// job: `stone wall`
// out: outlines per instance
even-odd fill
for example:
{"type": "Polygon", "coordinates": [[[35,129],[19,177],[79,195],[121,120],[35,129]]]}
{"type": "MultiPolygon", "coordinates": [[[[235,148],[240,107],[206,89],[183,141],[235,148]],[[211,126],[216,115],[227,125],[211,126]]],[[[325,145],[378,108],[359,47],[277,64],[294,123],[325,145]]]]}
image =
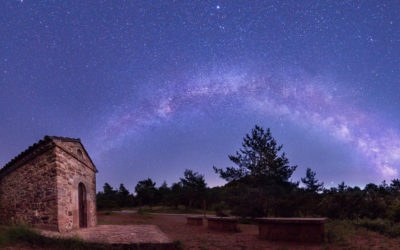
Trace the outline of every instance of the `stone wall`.
{"type": "Polygon", "coordinates": [[[79,228],[79,212],[78,187],[82,183],[86,190],[86,227],[93,227],[97,225],[96,208],[96,180],[95,175],[97,171],[86,151],[83,147],[79,139],[46,136],[44,139],[33,145],[6,164],[0,171],[0,224],[26,224],[39,228],[64,232],[79,228]]]}
{"type": "Polygon", "coordinates": [[[79,224],[78,189],[79,183],[83,183],[86,189],[87,211],[87,227],[93,227],[97,225],[96,208],[96,186],[95,169],[90,160],[81,146],[80,143],[70,142],[56,142],[60,147],[55,148],[55,152],[57,156],[57,174],[58,218],[58,227],[60,232],[68,231],[79,228],[79,224]],[[78,150],[82,153],[81,155],[78,150]]]}
{"type": "Polygon", "coordinates": [[[57,197],[56,184],[56,157],[54,153],[54,147],[45,146],[40,147],[34,152],[19,160],[9,167],[14,170],[9,173],[0,175],[0,222],[5,223],[9,223],[26,224],[43,229],[54,230],[58,230],[56,195],[57,197]]]}

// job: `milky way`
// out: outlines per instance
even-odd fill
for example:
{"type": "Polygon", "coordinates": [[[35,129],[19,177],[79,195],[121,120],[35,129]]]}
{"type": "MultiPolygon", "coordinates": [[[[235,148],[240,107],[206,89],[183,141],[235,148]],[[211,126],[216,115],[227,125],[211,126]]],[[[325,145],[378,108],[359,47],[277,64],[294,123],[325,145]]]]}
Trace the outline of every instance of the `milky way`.
{"type": "Polygon", "coordinates": [[[265,76],[259,76],[242,72],[227,71],[215,73],[200,74],[177,87],[177,83],[168,83],[174,87],[159,90],[160,94],[151,93],[142,103],[126,104],[124,109],[110,119],[102,130],[99,145],[107,145],[105,149],[117,146],[119,141],[134,132],[152,125],[162,122],[175,112],[181,112],[187,108],[196,108],[195,112],[212,102],[217,102],[227,101],[232,105],[231,109],[240,112],[244,109],[274,117],[282,117],[300,126],[308,126],[315,130],[324,130],[336,139],[352,145],[367,159],[372,162],[376,172],[382,178],[390,179],[397,176],[400,162],[400,136],[399,131],[380,122],[379,114],[372,114],[349,103],[345,103],[346,99],[340,100],[338,91],[343,91],[333,87],[328,88],[324,86],[326,79],[316,77],[312,78],[291,78],[288,74],[284,77],[272,74],[265,76]]]}
{"type": "Polygon", "coordinates": [[[255,124],[268,128],[286,153],[291,163],[299,166],[292,177],[298,182],[308,166],[317,172],[317,176],[328,185],[334,186],[343,180],[350,185],[361,185],[400,177],[400,9],[396,1],[257,1],[94,1],[26,1],[0,1],[0,166],[46,135],[80,137],[98,168],[98,189],[107,181],[114,186],[125,183],[132,191],[138,180],[150,177],[159,184],[164,180],[170,183],[177,181],[187,167],[202,173],[210,186],[224,183],[212,170],[212,166],[225,167],[232,165],[227,156],[240,148],[241,139],[255,124]]]}

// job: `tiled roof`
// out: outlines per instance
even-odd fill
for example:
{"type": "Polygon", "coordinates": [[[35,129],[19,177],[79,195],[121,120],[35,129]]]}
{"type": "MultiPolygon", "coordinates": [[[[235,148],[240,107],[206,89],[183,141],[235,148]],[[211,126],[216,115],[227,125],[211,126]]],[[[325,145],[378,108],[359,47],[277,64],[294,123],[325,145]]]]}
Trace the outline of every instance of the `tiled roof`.
{"type": "Polygon", "coordinates": [[[61,137],[58,136],[46,136],[43,138],[47,139],[45,138],[53,139],[57,139],[63,141],[77,142],[81,143],[81,140],[78,138],[61,137]]]}
{"type": "MultiPolygon", "coordinates": [[[[46,146],[51,147],[55,145],[54,140],[60,140],[66,142],[79,142],[82,146],[82,147],[85,151],[85,152],[89,157],[90,162],[95,166],[90,158],[90,157],[83,146],[80,139],[78,137],[77,139],[73,138],[64,137],[52,136],[45,136],[43,139],[36,143],[35,143],[28,148],[27,149],[16,156],[2,167],[0,170],[0,176],[7,173],[9,169],[10,171],[12,171],[10,168],[16,163],[20,160],[27,156],[36,151],[42,151],[40,150],[45,149],[48,147],[46,146]]],[[[96,166],[95,168],[96,172],[97,172],[96,166]]]]}
{"type": "Polygon", "coordinates": [[[83,145],[80,139],[78,138],[74,139],[76,138],[63,137],[53,136],[45,136],[45,138],[48,137],[51,139],[62,140],[60,141],[69,142],[76,142],[80,143],[87,156],[91,163],[94,167],[95,172],[99,172],[98,171],[90,156],[83,145]]]}

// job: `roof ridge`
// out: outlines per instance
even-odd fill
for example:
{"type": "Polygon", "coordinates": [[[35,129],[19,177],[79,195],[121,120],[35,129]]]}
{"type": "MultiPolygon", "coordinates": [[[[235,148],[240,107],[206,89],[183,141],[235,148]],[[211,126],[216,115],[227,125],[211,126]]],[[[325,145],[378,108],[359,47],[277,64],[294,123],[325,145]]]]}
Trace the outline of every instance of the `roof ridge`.
{"type": "Polygon", "coordinates": [[[60,136],[49,136],[47,135],[43,138],[55,139],[67,141],[74,141],[81,142],[81,139],[79,138],[62,137],[60,136]]]}
{"type": "Polygon", "coordinates": [[[54,143],[54,139],[55,140],[78,142],[82,144],[80,139],[78,138],[74,138],[55,136],[51,136],[45,135],[44,138],[35,143],[31,145],[26,149],[17,155],[8,162],[1,168],[0,169],[0,175],[3,173],[19,160],[33,152],[41,146],[43,146],[50,142],[54,143]]]}

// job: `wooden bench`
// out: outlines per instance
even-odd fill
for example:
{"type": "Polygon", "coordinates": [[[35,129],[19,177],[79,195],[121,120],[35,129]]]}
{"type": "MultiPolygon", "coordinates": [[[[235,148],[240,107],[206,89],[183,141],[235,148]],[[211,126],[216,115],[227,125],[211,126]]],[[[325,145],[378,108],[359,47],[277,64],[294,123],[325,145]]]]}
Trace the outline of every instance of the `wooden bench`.
{"type": "Polygon", "coordinates": [[[208,228],[211,229],[222,231],[237,232],[239,231],[237,226],[238,222],[238,219],[235,217],[207,217],[208,224],[208,228]]]}
{"type": "Polygon", "coordinates": [[[259,237],[262,239],[272,240],[291,241],[305,242],[316,243],[320,243],[324,241],[324,225],[327,218],[258,218],[259,233],[259,237]]]}
{"type": "Polygon", "coordinates": [[[203,225],[203,217],[201,216],[189,216],[185,217],[187,218],[187,223],[188,225],[201,226],[203,225]]]}

